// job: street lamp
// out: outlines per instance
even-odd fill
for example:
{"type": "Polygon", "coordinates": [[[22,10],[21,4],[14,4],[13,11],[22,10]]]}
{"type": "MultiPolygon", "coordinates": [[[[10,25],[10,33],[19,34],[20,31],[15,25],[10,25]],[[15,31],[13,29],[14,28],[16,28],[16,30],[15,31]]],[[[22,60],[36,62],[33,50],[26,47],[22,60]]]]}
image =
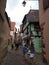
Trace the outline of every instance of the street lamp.
{"type": "Polygon", "coordinates": [[[24,0],[22,3],[25,8],[26,2],[25,0],[24,0]]]}
{"type": "MultiPolygon", "coordinates": [[[[22,3],[25,8],[26,2],[26,1],[30,1],[28,0],[24,1],[26,0],[24,0],[22,3]]],[[[29,0],[32,1],[40,1],[38,0],[29,0]]]]}

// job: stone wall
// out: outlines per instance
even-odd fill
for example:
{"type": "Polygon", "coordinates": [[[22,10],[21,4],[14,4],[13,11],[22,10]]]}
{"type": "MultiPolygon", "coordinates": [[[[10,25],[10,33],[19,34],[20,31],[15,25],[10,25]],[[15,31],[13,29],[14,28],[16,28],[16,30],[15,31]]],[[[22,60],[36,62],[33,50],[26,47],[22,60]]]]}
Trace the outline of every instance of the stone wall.
{"type": "Polygon", "coordinates": [[[0,64],[1,62],[2,61],[4,56],[6,55],[8,46],[8,39],[10,30],[7,19],[6,18],[5,13],[6,1],[7,0],[0,0],[0,64]]]}
{"type": "MultiPolygon", "coordinates": [[[[44,54],[45,59],[46,57],[47,62],[49,62],[49,8],[44,9],[43,4],[43,0],[40,0],[39,3],[39,12],[40,20],[40,24],[42,31],[43,41],[44,49],[43,47],[44,54]]],[[[49,0],[47,0],[47,1],[48,1],[49,0]]],[[[45,3],[45,5],[46,5],[46,4],[45,3]]]]}
{"type": "Polygon", "coordinates": [[[0,29],[0,58],[1,60],[2,56],[3,58],[6,53],[7,52],[8,40],[10,29],[8,25],[7,21],[5,17],[3,17],[4,19],[4,21],[0,21],[0,26],[1,24],[0,29]]]}

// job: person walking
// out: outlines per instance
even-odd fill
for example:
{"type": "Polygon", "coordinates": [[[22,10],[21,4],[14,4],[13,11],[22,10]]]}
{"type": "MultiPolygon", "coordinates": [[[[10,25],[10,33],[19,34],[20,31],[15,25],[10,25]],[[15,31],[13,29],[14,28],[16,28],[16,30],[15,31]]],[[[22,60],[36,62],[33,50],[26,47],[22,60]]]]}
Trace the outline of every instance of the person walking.
{"type": "Polygon", "coordinates": [[[23,48],[23,55],[25,61],[27,58],[27,47],[26,43],[24,43],[23,48]]]}
{"type": "Polygon", "coordinates": [[[18,40],[15,40],[15,47],[16,49],[14,50],[18,50],[19,45],[18,40]]]}
{"type": "Polygon", "coordinates": [[[33,65],[34,63],[33,64],[34,52],[34,47],[33,42],[31,42],[30,49],[30,53],[29,58],[30,56],[30,64],[33,65]]]}

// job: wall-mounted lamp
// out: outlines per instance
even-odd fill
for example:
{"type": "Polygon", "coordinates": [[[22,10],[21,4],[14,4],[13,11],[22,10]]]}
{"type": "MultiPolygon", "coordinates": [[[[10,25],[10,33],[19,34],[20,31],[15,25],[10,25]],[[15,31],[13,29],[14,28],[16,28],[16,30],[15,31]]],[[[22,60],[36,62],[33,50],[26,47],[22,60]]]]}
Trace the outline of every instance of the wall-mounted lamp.
{"type": "Polygon", "coordinates": [[[25,0],[24,0],[22,3],[25,8],[26,2],[25,0]]]}
{"type": "Polygon", "coordinates": [[[22,3],[25,8],[26,2],[27,1],[38,1],[40,0],[28,0],[24,1],[26,0],[24,0],[22,3]]]}

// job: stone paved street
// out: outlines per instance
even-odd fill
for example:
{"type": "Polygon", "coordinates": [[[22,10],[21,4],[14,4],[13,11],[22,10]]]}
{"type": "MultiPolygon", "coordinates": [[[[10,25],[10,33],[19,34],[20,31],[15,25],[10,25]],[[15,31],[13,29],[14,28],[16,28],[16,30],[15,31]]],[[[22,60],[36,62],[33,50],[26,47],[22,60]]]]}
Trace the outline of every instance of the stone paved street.
{"type": "Polygon", "coordinates": [[[25,62],[22,54],[22,49],[21,48],[18,50],[13,49],[15,50],[9,50],[9,52],[8,52],[6,57],[4,59],[3,63],[0,65],[29,65],[29,64],[26,60],[25,62]]]}
{"type": "MultiPolygon", "coordinates": [[[[8,49],[8,52],[6,57],[5,57],[2,64],[0,65],[30,65],[29,62],[29,56],[27,60],[28,61],[24,61],[23,55],[22,52],[22,48],[17,49],[19,50],[12,49],[14,50],[8,49]]],[[[35,59],[34,57],[34,63],[36,63],[32,65],[48,65],[43,63],[42,64],[42,59],[40,55],[36,55],[35,59]]]]}

